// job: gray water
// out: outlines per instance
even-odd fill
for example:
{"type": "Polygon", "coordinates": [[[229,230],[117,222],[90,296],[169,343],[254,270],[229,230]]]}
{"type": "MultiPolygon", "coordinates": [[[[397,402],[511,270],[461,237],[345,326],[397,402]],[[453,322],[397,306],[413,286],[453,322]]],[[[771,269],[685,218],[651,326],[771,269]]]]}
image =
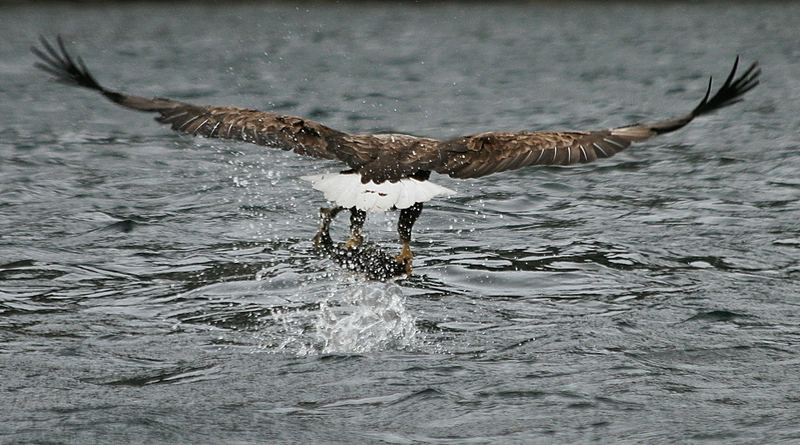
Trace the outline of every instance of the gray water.
{"type": "MultiPolygon", "coordinates": [[[[28,5],[0,7],[0,443],[675,443],[784,443],[800,441],[800,68],[800,3],[610,3],[396,6],[389,4],[226,5],[28,5]],[[459,195],[428,204],[415,230],[416,276],[391,283],[368,282],[313,254],[311,243],[323,197],[297,178],[310,172],[336,170],[341,166],[246,144],[178,136],[146,116],[117,108],[90,91],[66,88],[33,69],[28,48],[40,34],[62,33],[103,84],[128,92],[212,104],[232,104],[307,116],[346,131],[397,131],[442,138],[488,130],[604,128],[688,111],[703,95],[708,74],[724,79],[736,54],[763,65],[762,83],[744,102],[599,163],[569,168],[532,168],[466,181],[435,178],[459,195]]],[[[396,213],[370,217],[369,240],[395,250],[396,213]]],[[[335,236],[345,235],[342,217],[335,236]]]]}

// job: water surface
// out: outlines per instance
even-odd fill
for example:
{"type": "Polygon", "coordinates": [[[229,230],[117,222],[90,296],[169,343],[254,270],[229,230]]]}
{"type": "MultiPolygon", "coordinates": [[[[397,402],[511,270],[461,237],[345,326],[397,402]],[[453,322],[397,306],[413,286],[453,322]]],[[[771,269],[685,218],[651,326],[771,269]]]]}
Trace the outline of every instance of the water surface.
{"type": "MultiPolygon", "coordinates": [[[[800,141],[800,50],[796,35],[800,6],[789,3],[620,4],[438,4],[415,7],[385,4],[235,5],[29,5],[0,7],[0,269],[0,443],[554,443],[790,442],[800,440],[800,327],[800,141]],[[59,33],[81,54],[101,82],[128,92],[212,104],[233,104],[302,115],[346,131],[397,131],[442,138],[488,130],[604,128],[688,111],[703,95],[707,75],[723,78],[737,53],[764,66],[762,84],[740,104],[602,162],[571,168],[531,168],[468,181],[436,180],[460,195],[427,205],[415,231],[416,276],[394,283],[367,282],[312,254],[311,241],[324,200],[298,177],[340,167],[257,146],[184,137],[86,91],[66,88],[34,70],[28,48],[40,34],[59,33]]],[[[367,226],[371,240],[394,249],[396,214],[372,216],[367,226]]]]}

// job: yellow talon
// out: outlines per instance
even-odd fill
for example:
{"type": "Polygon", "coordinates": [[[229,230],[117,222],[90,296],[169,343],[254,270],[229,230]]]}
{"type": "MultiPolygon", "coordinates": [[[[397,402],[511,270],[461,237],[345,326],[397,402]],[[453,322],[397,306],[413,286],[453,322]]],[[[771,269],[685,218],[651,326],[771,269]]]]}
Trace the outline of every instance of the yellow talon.
{"type": "Polygon", "coordinates": [[[413,255],[408,242],[404,241],[400,254],[395,257],[395,260],[399,263],[405,266],[406,274],[410,276],[412,273],[413,268],[412,267],[413,255]]]}
{"type": "Polygon", "coordinates": [[[345,248],[349,250],[349,249],[353,249],[358,247],[362,245],[363,241],[363,237],[360,235],[353,235],[350,239],[349,238],[345,244],[345,248]]]}

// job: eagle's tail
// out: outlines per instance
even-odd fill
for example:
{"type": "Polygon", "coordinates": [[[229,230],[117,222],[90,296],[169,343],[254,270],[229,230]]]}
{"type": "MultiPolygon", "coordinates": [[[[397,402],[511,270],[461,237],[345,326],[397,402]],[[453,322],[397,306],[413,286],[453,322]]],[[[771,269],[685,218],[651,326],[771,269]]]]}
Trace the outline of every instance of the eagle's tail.
{"type": "Polygon", "coordinates": [[[305,176],[300,179],[311,182],[313,188],[323,192],[327,200],[331,201],[344,208],[349,208],[353,207],[370,212],[382,212],[393,208],[400,209],[408,208],[417,203],[427,202],[439,195],[456,195],[455,191],[426,180],[422,181],[412,178],[404,178],[395,182],[387,181],[377,184],[372,181],[364,183],[360,174],[354,173],[332,173],[320,175],[305,176]]]}
{"type": "Polygon", "coordinates": [[[113,102],[130,109],[148,112],[158,112],[184,105],[180,102],[167,99],[156,98],[152,99],[129,95],[106,89],[92,76],[82,59],[78,56],[73,58],[67,51],[61,36],[56,37],[57,48],[45,38],[40,36],[41,48],[34,46],[30,49],[40,60],[33,65],[49,74],[59,82],[68,85],[86,88],[97,91],[113,102]]]}

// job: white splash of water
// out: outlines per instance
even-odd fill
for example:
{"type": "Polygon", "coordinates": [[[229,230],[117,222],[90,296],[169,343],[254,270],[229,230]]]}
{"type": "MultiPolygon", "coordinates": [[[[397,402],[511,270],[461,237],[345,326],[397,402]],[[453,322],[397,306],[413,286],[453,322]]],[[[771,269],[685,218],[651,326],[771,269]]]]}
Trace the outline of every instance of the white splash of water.
{"type": "Polygon", "coordinates": [[[318,311],[293,311],[274,314],[273,321],[278,321],[282,327],[279,331],[283,337],[274,352],[295,352],[299,355],[309,355],[333,353],[362,353],[403,348],[412,346],[418,332],[415,325],[415,319],[405,307],[405,299],[401,287],[393,283],[350,281],[334,288],[319,304],[318,311]]]}
{"type": "Polygon", "coordinates": [[[401,287],[393,283],[370,282],[360,284],[346,292],[320,303],[320,311],[315,324],[315,339],[323,354],[340,352],[361,353],[409,346],[417,333],[414,317],[405,309],[405,299],[401,287]]]}

